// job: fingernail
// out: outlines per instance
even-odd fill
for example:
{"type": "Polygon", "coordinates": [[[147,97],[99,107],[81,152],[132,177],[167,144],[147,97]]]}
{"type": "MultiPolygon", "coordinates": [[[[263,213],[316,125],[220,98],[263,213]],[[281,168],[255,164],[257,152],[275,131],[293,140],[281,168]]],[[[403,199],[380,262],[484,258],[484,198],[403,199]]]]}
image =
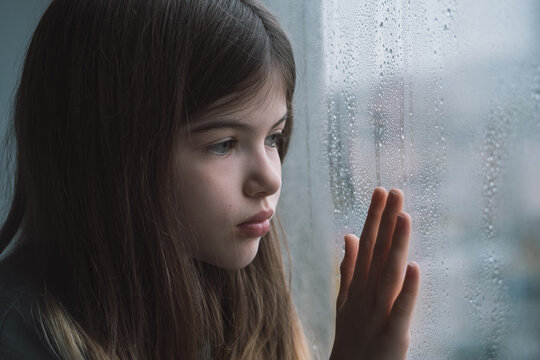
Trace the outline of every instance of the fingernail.
{"type": "Polygon", "coordinates": [[[374,199],[378,191],[386,191],[383,187],[379,186],[375,188],[372,194],[372,200],[374,199]]]}
{"type": "Polygon", "coordinates": [[[405,215],[402,213],[398,213],[397,216],[396,222],[396,226],[401,227],[403,224],[405,219],[405,215]]]}
{"type": "Polygon", "coordinates": [[[419,265],[415,262],[412,261],[408,263],[407,267],[407,271],[411,271],[416,267],[419,265]]]}
{"type": "Polygon", "coordinates": [[[393,189],[389,191],[388,199],[387,200],[388,204],[392,204],[396,203],[397,199],[398,199],[399,193],[397,190],[393,189]]]}

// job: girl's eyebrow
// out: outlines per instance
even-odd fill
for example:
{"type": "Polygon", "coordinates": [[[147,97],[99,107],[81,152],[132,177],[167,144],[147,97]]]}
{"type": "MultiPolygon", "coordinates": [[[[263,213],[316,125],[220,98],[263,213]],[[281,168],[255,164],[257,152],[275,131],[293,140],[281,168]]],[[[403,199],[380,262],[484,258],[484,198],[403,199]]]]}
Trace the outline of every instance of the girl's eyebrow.
{"type": "MultiPolygon", "coordinates": [[[[219,120],[208,121],[193,125],[189,127],[189,132],[193,133],[197,132],[198,133],[221,128],[229,128],[245,130],[252,130],[253,126],[247,123],[243,122],[239,120],[231,119],[217,119],[219,120]]],[[[286,112],[283,117],[274,124],[272,125],[272,129],[276,127],[283,122],[287,120],[288,115],[286,112]]]]}

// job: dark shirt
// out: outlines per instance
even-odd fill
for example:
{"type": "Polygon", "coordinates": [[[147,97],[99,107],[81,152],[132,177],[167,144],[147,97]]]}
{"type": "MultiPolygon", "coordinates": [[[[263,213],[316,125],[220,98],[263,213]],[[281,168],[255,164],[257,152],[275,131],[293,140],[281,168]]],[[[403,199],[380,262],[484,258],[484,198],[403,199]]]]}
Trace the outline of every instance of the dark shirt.
{"type": "Polygon", "coordinates": [[[0,275],[0,360],[53,360],[58,359],[41,336],[39,331],[33,326],[30,316],[35,309],[36,299],[35,293],[28,286],[22,277],[12,272],[2,272],[0,275]]]}

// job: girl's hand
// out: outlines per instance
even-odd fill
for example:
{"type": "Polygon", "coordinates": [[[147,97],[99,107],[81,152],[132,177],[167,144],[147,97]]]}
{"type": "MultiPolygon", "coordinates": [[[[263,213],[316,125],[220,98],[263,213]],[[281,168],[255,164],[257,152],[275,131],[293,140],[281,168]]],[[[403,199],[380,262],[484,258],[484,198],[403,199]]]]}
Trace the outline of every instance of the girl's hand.
{"type": "Polygon", "coordinates": [[[336,336],[330,359],[338,360],[392,360],[405,359],[409,343],[409,327],[419,287],[420,273],[418,265],[412,263],[406,266],[411,226],[410,216],[402,211],[403,193],[395,188],[388,193],[384,188],[377,187],[374,191],[367,217],[360,239],[353,235],[345,235],[345,255],[340,268],[341,274],[340,289],[337,300],[336,336]]]}

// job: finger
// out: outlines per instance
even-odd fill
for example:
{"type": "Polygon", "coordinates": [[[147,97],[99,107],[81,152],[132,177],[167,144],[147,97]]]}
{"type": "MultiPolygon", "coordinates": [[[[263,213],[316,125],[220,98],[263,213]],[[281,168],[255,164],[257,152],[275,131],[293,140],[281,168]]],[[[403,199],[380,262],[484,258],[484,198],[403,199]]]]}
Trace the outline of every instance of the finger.
{"type": "Polygon", "coordinates": [[[401,191],[397,189],[391,189],[388,195],[385,207],[382,215],[375,246],[374,245],[373,255],[368,277],[368,292],[373,293],[377,286],[382,268],[386,260],[387,255],[391,242],[395,226],[397,214],[400,212],[403,205],[403,195],[401,191]]]}
{"type": "Polygon", "coordinates": [[[351,290],[354,292],[362,292],[366,284],[374,246],[376,240],[381,218],[387,198],[387,191],[381,187],[376,187],[373,193],[370,205],[359,243],[358,256],[356,261],[354,277],[354,282],[351,290]]]}
{"type": "Polygon", "coordinates": [[[377,289],[377,308],[381,310],[384,314],[389,314],[392,308],[392,306],[402,287],[408,252],[411,227],[410,216],[406,213],[402,212],[397,215],[397,219],[390,249],[379,280],[379,285],[377,289]]]}
{"type": "Polygon", "coordinates": [[[408,338],[411,319],[418,293],[420,281],[420,271],[419,266],[415,263],[410,263],[407,269],[405,277],[401,291],[393,305],[388,324],[390,333],[392,337],[399,340],[408,338]]]}
{"type": "Polygon", "coordinates": [[[340,273],[341,275],[339,291],[337,299],[337,308],[339,309],[344,302],[347,298],[348,293],[350,284],[353,277],[354,270],[358,251],[359,244],[359,239],[355,235],[349,234],[345,236],[345,254],[342,262],[340,266],[340,273]]]}

